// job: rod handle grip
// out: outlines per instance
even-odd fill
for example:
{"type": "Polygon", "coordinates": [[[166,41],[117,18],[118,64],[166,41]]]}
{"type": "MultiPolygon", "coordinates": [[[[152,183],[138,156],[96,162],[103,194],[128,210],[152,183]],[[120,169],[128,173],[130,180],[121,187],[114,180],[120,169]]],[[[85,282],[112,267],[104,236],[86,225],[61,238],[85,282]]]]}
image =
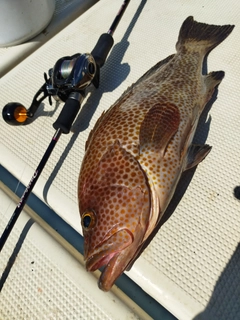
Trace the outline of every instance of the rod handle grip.
{"type": "Polygon", "coordinates": [[[80,109],[82,99],[83,99],[81,95],[78,93],[72,93],[65,102],[65,103],[57,119],[53,124],[54,129],[56,130],[61,129],[63,134],[67,134],[69,133],[74,120],[76,117],[80,109]]]}
{"type": "Polygon", "coordinates": [[[108,54],[112,47],[114,42],[113,38],[110,34],[106,33],[105,33],[101,35],[97,43],[91,53],[93,56],[96,62],[100,68],[103,66],[106,60],[108,54]]]}

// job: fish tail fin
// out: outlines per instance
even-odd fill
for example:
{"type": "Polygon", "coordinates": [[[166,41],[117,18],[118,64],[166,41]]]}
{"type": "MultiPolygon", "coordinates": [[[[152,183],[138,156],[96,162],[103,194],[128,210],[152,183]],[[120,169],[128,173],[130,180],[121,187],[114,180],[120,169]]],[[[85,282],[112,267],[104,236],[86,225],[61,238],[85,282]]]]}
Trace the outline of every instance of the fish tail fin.
{"type": "Polygon", "coordinates": [[[188,51],[192,52],[196,51],[201,52],[205,55],[224,40],[232,31],[235,25],[225,25],[221,26],[215,25],[211,25],[194,21],[193,17],[189,16],[183,23],[180,31],[178,41],[176,45],[177,51],[188,51]]]}

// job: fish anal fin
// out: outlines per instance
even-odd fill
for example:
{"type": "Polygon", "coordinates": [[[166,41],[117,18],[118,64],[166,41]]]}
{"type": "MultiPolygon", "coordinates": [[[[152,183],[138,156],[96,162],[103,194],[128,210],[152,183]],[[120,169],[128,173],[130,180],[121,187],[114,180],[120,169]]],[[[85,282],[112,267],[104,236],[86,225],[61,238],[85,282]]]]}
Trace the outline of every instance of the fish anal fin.
{"type": "Polygon", "coordinates": [[[213,71],[215,72],[210,72],[210,73],[206,75],[204,81],[206,86],[208,90],[212,90],[213,89],[221,82],[224,77],[225,74],[224,71],[213,71]]]}
{"type": "Polygon", "coordinates": [[[167,146],[171,139],[178,129],[180,121],[180,113],[176,105],[169,103],[162,104],[155,104],[147,113],[141,125],[140,130],[139,143],[140,141],[140,154],[146,150],[158,153],[162,153],[163,156],[167,146]]]}
{"type": "Polygon", "coordinates": [[[186,164],[185,170],[192,168],[200,163],[208,154],[211,150],[212,147],[206,144],[207,145],[191,145],[189,148],[187,162],[187,166],[186,164]]]}

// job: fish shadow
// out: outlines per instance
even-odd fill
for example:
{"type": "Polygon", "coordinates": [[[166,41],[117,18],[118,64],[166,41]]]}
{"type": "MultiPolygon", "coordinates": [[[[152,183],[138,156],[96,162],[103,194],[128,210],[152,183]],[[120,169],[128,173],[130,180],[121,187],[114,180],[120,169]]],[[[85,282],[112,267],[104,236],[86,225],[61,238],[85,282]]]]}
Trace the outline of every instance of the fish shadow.
{"type": "MultiPolygon", "coordinates": [[[[87,92],[90,94],[87,100],[83,106],[74,123],[71,130],[73,134],[71,138],[61,156],[55,166],[44,187],[43,194],[44,199],[48,204],[47,197],[50,187],[57,175],[57,174],[65,160],[76,140],[81,132],[87,129],[94,113],[97,108],[102,97],[104,93],[113,91],[126,79],[130,72],[130,67],[128,63],[122,63],[122,60],[129,46],[129,42],[128,39],[147,1],[148,0],[142,0],[138,8],[124,34],[120,42],[117,43],[112,49],[108,57],[105,65],[101,68],[100,77],[100,87],[96,90],[92,85],[87,92]],[[111,75],[117,75],[114,77],[111,75]]],[[[107,108],[110,106],[106,106],[106,110],[107,108]]]]}
{"type": "MultiPolygon", "coordinates": [[[[197,166],[189,170],[183,172],[179,182],[177,186],[173,197],[162,219],[160,227],[167,221],[175,210],[181,200],[187,189],[194,175],[197,166]]],[[[211,120],[211,116],[208,116],[210,110],[214,102],[216,101],[218,92],[218,88],[216,88],[212,97],[205,107],[200,117],[199,121],[193,140],[192,144],[197,144],[204,145],[206,142],[210,128],[211,120]]]]}
{"type": "MultiPolygon", "coordinates": [[[[195,171],[198,167],[195,167],[183,172],[175,191],[175,192],[159,224],[155,228],[151,234],[148,238],[141,251],[145,250],[155,236],[158,232],[161,227],[165,224],[172,215],[180,202],[188,187],[194,175],[195,171]]],[[[218,92],[218,88],[216,87],[212,96],[212,97],[206,105],[200,117],[196,131],[193,140],[193,144],[199,144],[204,145],[206,142],[210,128],[211,120],[211,116],[207,116],[214,102],[216,101],[218,92]]]]}
{"type": "MultiPolygon", "coordinates": [[[[138,8],[121,40],[114,46],[108,58],[106,63],[101,70],[100,76],[100,87],[96,91],[92,86],[90,89],[90,95],[83,107],[72,127],[72,130],[76,135],[88,128],[90,122],[95,111],[98,106],[101,99],[104,93],[113,91],[126,79],[130,72],[130,67],[128,63],[122,63],[122,60],[130,44],[128,39],[143,9],[147,1],[148,0],[142,0],[138,8]],[[117,75],[114,77],[111,75],[117,75]],[[104,79],[102,83],[101,79],[104,79]]],[[[106,110],[107,108],[110,106],[106,106],[106,110]]]]}
{"type": "Polygon", "coordinates": [[[233,191],[233,193],[234,197],[238,200],[240,200],[240,186],[236,186],[233,191]]]}
{"type": "MultiPolygon", "coordinates": [[[[206,142],[210,128],[211,122],[211,116],[208,116],[210,110],[214,102],[216,101],[218,93],[218,88],[216,87],[212,96],[212,97],[206,105],[200,117],[195,134],[193,140],[192,144],[197,144],[204,145],[206,142]]],[[[181,200],[187,189],[194,175],[197,166],[189,170],[184,171],[177,186],[176,190],[172,199],[162,219],[161,226],[167,221],[175,210],[181,200]]]]}
{"type": "Polygon", "coordinates": [[[220,275],[216,283],[209,301],[206,307],[202,312],[195,316],[193,320],[204,320],[208,319],[217,320],[224,320],[226,319],[231,320],[240,319],[240,285],[239,287],[240,279],[240,243],[239,243],[229,261],[223,271],[220,275]]]}

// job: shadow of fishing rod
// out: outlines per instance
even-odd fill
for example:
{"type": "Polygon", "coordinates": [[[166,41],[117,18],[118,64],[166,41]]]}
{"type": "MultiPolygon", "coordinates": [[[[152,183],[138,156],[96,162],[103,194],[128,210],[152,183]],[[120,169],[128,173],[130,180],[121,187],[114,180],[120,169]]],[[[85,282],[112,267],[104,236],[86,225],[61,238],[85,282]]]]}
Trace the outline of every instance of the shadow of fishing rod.
{"type": "Polygon", "coordinates": [[[128,39],[147,1],[148,0],[142,0],[127,29],[122,38],[112,49],[106,63],[101,70],[101,78],[105,80],[102,84],[100,78],[100,86],[97,90],[93,87],[89,90],[90,96],[82,108],[79,114],[72,127],[73,134],[70,140],[58,161],[55,166],[45,185],[43,192],[43,196],[45,201],[47,202],[47,197],[50,187],[57,175],[60,169],[76,140],[81,132],[88,128],[89,124],[94,113],[97,108],[104,93],[111,92],[117,88],[127,77],[130,72],[130,68],[129,64],[125,63],[122,64],[122,60],[129,46],[129,42],[128,39]],[[118,75],[114,77],[112,75],[118,75]]]}
{"type": "Polygon", "coordinates": [[[21,233],[13,251],[3,272],[1,276],[0,277],[0,292],[1,292],[6,281],[9,275],[17,257],[26,238],[29,231],[34,223],[33,219],[29,219],[27,223],[25,225],[21,233]]]}

